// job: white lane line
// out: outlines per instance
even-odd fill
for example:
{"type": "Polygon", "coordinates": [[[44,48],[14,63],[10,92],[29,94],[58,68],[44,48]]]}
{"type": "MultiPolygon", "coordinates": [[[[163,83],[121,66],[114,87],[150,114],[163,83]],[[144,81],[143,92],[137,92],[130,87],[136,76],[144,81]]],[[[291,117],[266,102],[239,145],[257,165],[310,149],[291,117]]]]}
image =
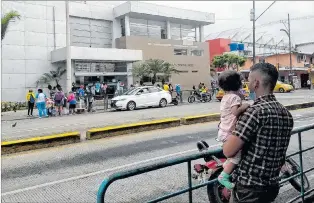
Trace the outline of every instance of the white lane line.
{"type": "MultiPolygon", "coordinates": [[[[92,176],[121,169],[146,163],[153,161],[179,155],[185,154],[191,152],[198,151],[195,149],[191,149],[193,150],[188,150],[163,156],[152,158],[153,159],[148,159],[137,162],[116,167],[98,171],[90,173],[83,175],[73,177],[47,183],[37,185],[20,189],[7,192],[0,194],[3,196],[20,193],[23,192],[30,190],[32,190],[48,186],[62,183],[75,180],[81,179],[92,176]]],[[[208,148],[211,148],[221,146],[221,144],[216,144],[218,145],[213,145],[208,148]]]]}

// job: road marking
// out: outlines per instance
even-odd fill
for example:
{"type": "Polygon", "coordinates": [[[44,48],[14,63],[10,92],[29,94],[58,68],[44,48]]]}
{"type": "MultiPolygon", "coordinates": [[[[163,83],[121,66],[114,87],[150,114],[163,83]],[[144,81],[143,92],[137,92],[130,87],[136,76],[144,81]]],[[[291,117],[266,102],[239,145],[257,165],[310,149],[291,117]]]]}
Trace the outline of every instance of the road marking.
{"type": "MultiPolygon", "coordinates": [[[[144,160],[137,162],[116,167],[98,171],[90,173],[83,175],[73,177],[47,183],[37,185],[20,189],[2,193],[2,197],[3,196],[20,193],[23,192],[40,188],[48,186],[62,183],[75,180],[86,178],[92,176],[121,169],[146,163],[153,161],[170,157],[184,154],[197,151],[197,149],[191,149],[193,150],[188,150],[180,152],[162,156],[144,160]]],[[[216,147],[221,146],[221,144],[217,144],[215,145],[209,146],[209,148],[213,148],[216,147]]]]}

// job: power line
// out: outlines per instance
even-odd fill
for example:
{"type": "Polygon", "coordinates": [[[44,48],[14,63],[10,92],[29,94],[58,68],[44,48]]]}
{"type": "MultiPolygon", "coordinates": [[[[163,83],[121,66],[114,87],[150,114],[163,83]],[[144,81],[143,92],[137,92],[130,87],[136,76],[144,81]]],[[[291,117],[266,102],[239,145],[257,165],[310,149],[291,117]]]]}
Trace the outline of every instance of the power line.
{"type": "Polygon", "coordinates": [[[267,10],[264,10],[264,12],[258,16],[255,20],[256,22],[269,8],[277,1],[273,1],[271,5],[269,6],[267,6],[269,7],[265,9],[267,10]]]}

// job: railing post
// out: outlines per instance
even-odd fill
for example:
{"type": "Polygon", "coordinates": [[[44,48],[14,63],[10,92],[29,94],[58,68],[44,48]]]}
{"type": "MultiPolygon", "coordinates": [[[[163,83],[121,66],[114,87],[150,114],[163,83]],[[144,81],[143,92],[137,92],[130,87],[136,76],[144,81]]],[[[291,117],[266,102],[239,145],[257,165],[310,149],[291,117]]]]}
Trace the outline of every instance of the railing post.
{"type": "Polygon", "coordinates": [[[298,136],[299,148],[299,156],[300,162],[301,178],[301,193],[302,203],[304,203],[304,186],[303,171],[303,164],[302,147],[301,132],[298,132],[298,136]]]}
{"type": "Polygon", "coordinates": [[[188,180],[189,194],[189,203],[192,203],[192,178],[191,165],[191,161],[189,161],[187,162],[188,166],[188,180]]]}

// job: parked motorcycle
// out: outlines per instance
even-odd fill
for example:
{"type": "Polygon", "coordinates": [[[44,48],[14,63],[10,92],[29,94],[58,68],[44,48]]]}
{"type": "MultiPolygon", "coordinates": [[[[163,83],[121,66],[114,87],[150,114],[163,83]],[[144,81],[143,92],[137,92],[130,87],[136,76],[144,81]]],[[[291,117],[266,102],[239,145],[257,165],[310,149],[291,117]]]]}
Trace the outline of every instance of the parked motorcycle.
{"type": "Polygon", "coordinates": [[[212,98],[210,93],[207,93],[203,94],[203,95],[195,90],[194,90],[192,94],[188,97],[188,102],[190,103],[194,103],[196,100],[202,102],[207,102],[211,101],[212,98]]]}
{"type": "MultiPolygon", "coordinates": [[[[195,164],[194,169],[195,173],[192,176],[192,178],[197,180],[200,183],[204,183],[208,181],[216,179],[223,170],[223,164],[226,160],[226,158],[222,152],[215,156],[204,157],[206,164],[195,164]]],[[[228,203],[231,196],[231,191],[222,186],[218,181],[214,183],[207,186],[207,192],[210,203],[228,203]]],[[[300,167],[292,158],[288,158],[283,166],[282,166],[280,174],[280,179],[285,179],[294,175],[300,173],[300,167]]],[[[301,177],[297,177],[289,180],[290,184],[298,191],[301,192],[301,177]]],[[[208,149],[208,144],[204,141],[200,141],[196,144],[200,152],[208,149]]],[[[310,185],[308,180],[305,174],[303,174],[304,188],[305,191],[309,189],[310,185]]]]}

